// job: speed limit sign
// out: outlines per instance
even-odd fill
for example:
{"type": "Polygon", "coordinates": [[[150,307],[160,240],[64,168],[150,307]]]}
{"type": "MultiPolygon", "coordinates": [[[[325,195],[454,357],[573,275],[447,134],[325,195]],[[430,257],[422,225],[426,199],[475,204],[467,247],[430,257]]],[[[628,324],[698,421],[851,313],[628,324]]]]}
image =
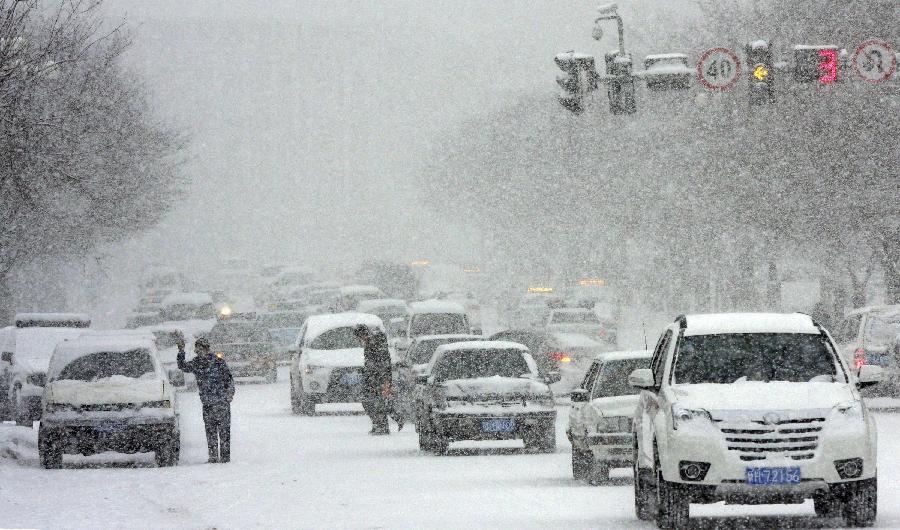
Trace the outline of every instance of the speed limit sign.
{"type": "Polygon", "coordinates": [[[897,58],[888,43],[874,39],[860,44],[856,49],[852,60],[854,67],[858,74],[863,80],[874,83],[879,83],[890,79],[895,73],[897,66],[897,58]]]}
{"type": "Polygon", "coordinates": [[[698,79],[707,89],[720,91],[724,91],[733,87],[740,77],[741,67],[739,58],[732,50],[725,48],[712,48],[702,54],[697,64],[698,79]]]}

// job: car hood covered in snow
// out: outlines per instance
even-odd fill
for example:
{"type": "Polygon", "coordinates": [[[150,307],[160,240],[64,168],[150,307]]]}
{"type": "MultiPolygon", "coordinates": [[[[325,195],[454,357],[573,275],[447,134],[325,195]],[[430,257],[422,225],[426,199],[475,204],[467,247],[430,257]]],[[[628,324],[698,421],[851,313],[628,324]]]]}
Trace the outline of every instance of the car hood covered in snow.
{"type": "Polygon", "coordinates": [[[818,409],[829,409],[839,404],[856,399],[849,384],[837,383],[743,382],[745,383],[677,385],[672,387],[676,405],[688,409],[703,409],[709,411],[715,419],[715,411],[754,411],[777,410],[818,409]]]}
{"type": "Polygon", "coordinates": [[[306,365],[337,367],[361,367],[364,363],[363,348],[354,348],[335,350],[316,350],[307,348],[303,350],[301,357],[301,364],[306,365]]]}
{"type": "Polygon", "coordinates": [[[157,377],[135,378],[117,375],[95,381],[59,380],[51,382],[45,390],[48,402],[78,405],[112,404],[125,403],[143,403],[167,399],[162,379],[157,377]]]}

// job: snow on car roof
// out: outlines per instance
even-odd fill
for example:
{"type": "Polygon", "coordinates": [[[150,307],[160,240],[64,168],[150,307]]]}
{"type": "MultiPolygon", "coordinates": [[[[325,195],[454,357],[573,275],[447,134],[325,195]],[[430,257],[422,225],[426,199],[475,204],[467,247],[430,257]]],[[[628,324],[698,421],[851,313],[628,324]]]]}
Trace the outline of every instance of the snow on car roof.
{"type": "Polygon", "coordinates": [[[59,344],[65,341],[72,340],[92,331],[81,328],[24,328],[18,330],[15,341],[15,347],[14,358],[23,361],[38,361],[42,363],[49,360],[55,348],[59,344]]]}
{"type": "Polygon", "coordinates": [[[466,312],[464,306],[458,303],[444,300],[431,299],[410,304],[410,314],[437,313],[450,313],[465,314],[466,312]]]}
{"type": "Polygon", "coordinates": [[[688,336],[737,333],[788,333],[819,334],[820,330],[815,326],[811,317],[800,313],[787,314],[765,313],[726,313],[724,314],[712,314],[690,315],[686,316],[687,325],[683,335],[688,336]]]}
{"type": "Polygon", "coordinates": [[[383,299],[372,299],[360,301],[357,305],[357,311],[365,313],[375,309],[388,307],[407,308],[407,303],[401,299],[389,299],[385,298],[383,299]]]}
{"type": "Polygon", "coordinates": [[[610,361],[617,361],[637,359],[648,359],[652,358],[652,350],[639,350],[635,351],[618,351],[599,354],[594,358],[605,362],[610,361]]]}
{"type": "Polygon", "coordinates": [[[313,340],[321,334],[327,331],[338,328],[347,327],[354,327],[358,325],[363,324],[371,328],[374,327],[384,332],[385,330],[383,323],[380,318],[375,315],[365,313],[349,312],[344,313],[313,315],[309,317],[306,322],[307,329],[306,334],[307,340],[313,340]]]}
{"type": "Polygon", "coordinates": [[[21,328],[28,327],[89,327],[91,323],[91,319],[89,315],[81,313],[17,313],[14,318],[14,322],[16,326],[21,328]]]}
{"type": "Polygon", "coordinates": [[[214,302],[208,293],[198,292],[183,292],[181,293],[173,293],[166,296],[162,299],[162,304],[166,306],[173,305],[196,305],[211,304],[214,302]]]}
{"type": "Polygon", "coordinates": [[[97,335],[91,334],[58,344],[53,352],[48,371],[48,375],[56,374],[73,361],[81,357],[95,353],[103,352],[114,353],[124,353],[135,350],[143,349],[149,353],[155,351],[155,345],[153,339],[138,335],[130,336],[124,334],[114,335],[97,335]]]}
{"type": "Polygon", "coordinates": [[[414,341],[419,342],[432,340],[451,339],[470,339],[476,341],[482,341],[486,340],[483,336],[471,334],[445,334],[443,335],[424,335],[415,337],[414,341]]]}
{"type": "Polygon", "coordinates": [[[435,352],[435,359],[439,352],[444,353],[461,350],[474,350],[472,349],[487,350],[516,349],[527,353],[529,348],[519,343],[508,341],[465,341],[463,342],[456,342],[439,346],[435,352]]]}
{"type": "Polygon", "coordinates": [[[380,294],[382,291],[378,287],[371,285],[360,285],[350,285],[342,286],[339,290],[341,295],[368,294],[380,294]]]}

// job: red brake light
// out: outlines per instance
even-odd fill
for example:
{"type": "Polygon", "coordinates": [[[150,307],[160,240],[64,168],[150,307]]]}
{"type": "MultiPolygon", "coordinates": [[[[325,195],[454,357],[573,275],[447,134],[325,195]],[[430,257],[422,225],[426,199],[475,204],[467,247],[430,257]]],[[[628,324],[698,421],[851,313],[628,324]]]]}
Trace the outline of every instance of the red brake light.
{"type": "Polygon", "coordinates": [[[866,351],[862,348],[858,348],[854,353],[854,364],[855,368],[859,369],[866,364],[866,351]]]}
{"type": "Polygon", "coordinates": [[[601,337],[606,337],[607,332],[606,331],[604,327],[601,327],[598,333],[598,336],[601,337]]]}
{"type": "Polygon", "coordinates": [[[558,362],[567,363],[571,362],[571,358],[569,354],[565,352],[552,352],[548,354],[550,358],[558,362]]]}

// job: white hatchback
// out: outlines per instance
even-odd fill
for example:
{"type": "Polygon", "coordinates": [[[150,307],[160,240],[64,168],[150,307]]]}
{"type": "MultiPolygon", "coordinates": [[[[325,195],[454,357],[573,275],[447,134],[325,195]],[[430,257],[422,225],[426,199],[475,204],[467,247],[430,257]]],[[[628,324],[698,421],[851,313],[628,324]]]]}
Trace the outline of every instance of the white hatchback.
{"type": "Polygon", "coordinates": [[[858,388],[879,382],[883,374],[880,367],[863,365],[857,378],[841,358],[829,334],[805,314],[723,314],[682,316],[665,329],[656,347],[649,367],[632,372],[628,382],[642,390],[635,420],[635,508],[638,519],[656,519],[659,528],[686,528],[690,503],[789,504],[813,498],[816,514],[826,517],[843,516],[848,526],[870,526],[876,518],[877,499],[876,425],[860,396],[858,388]]]}

